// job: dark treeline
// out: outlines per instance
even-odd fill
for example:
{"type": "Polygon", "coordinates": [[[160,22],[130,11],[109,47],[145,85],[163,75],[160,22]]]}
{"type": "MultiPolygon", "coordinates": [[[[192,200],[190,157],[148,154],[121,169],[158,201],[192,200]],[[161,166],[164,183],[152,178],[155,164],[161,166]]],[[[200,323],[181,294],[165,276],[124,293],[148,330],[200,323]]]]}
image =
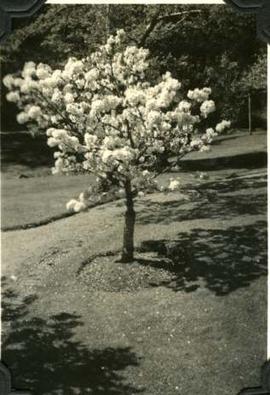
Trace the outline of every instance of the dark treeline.
{"type": "MultiPolygon", "coordinates": [[[[151,67],[149,79],[157,79],[160,74],[168,70],[181,81],[185,91],[197,87],[210,86],[213,91],[213,98],[217,105],[217,117],[231,119],[235,126],[247,127],[248,118],[248,98],[251,93],[253,100],[253,126],[265,126],[266,116],[266,44],[256,38],[256,25],[254,16],[235,13],[229,6],[221,5],[89,5],[46,5],[33,17],[28,20],[18,20],[15,24],[16,28],[3,47],[1,53],[2,75],[20,70],[26,61],[42,62],[58,67],[70,56],[83,57],[94,50],[119,28],[125,29],[128,33],[131,45],[142,45],[150,49],[151,67]]],[[[16,130],[20,129],[15,120],[16,107],[4,100],[5,89],[2,89],[2,130],[16,130]]]]}

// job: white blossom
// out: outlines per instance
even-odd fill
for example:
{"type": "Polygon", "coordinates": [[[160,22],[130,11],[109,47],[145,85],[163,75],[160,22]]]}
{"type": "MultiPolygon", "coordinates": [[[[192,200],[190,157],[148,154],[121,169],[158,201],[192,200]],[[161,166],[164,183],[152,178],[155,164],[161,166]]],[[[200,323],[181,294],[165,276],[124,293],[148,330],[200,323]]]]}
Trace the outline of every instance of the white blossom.
{"type": "Polygon", "coordinates": [[[72,93],[68,93],[70,92],[66,93],[64,97],[64,101],[67,103],[73,103],[74,101],[74,95],[73,97],[72,93]]]}
{"type": "MultiPolygon", "coordinates": [[[[229,121],[223,121],[211,128],[207,116],[215,110],[215,102],[210,99],[211,89],[207,87],[188,91],[186,100],[178,100],[185,95],[181,90],[181,83],[167,71],[155,85],[146,80],[146,72],[149,67],[149,51],[145,49],[126,45],[126,33],[120,29],[115,35],[108,38],[107,42],[84,59],[69,58],[64,66],[54,70],[48,65],[41,63],[27,62],[19,76],[6,75],[2,81],[9,91],[7,99],[17,103],[21,111],[17,116],[18,123],[35,123],[39,129],[46,131],[48,145],[56,150],[54,157],[55,163],[52,170],[53,174],[85,171],[96,175],[98,187],[104,182],[116,186],[116,195],[121,196],[126,180],[130,180],[132,189],[141,198],[145,190],[157,187],[154,181],[160,163],[161,153],[166,158],[174,158],[195,150],[206,151],[217,133],[230,126],[229,121]]],[[[85,193],[67,203],[67,209],[73,212],[85,210],[87,206],[87,197],[85,193]]],[[[180,180],[171,179],[168,190],[177,190],[180,186],[180,180]]]]}
{"type": "Polygon", "coordinates": [[[61,102],[62,98],[62,94],[60,90],[58,89],[54,89],[53,95],[52,95],[51,99],[53,103],[57,103],[61,102]]]}
{"type": "Polygon", "coordinates": [[[20,96],[18,92],[19,91],[12,91],[10,92],[6,95],[7,102],[8,101],[13,102],[15,103],[19,101],[20,100],[20,96]]]}
{"type": "Polygon", "coordinates": [[[230,128],[231,124],[231,122],[229,121],[223,120],[215,126],[217,127],[215,128],[218,133],[219,133],[223,132],[226,128],[230,128]]]}
{"type": "Polygon", "coordinates": [[[22,76],[25,80],[26,78],[30,78],[35,74],[36,68],[36,66],[34,62],[30,61],[25,63],[22,73],[22,76]]]}
{"type": "Polygon", "coordinates": [[[182,112],[186,112],[190,111],[191,107],[191,103],[186,101],[181,101],[178,106],[178,109],[182,112]]]}
{"type": "Polygon", "coordinates": [[[173,191],[178,189],[180,185],[180,184],[179,180],[171,178],[170,181],[168,188],[169,190],[173,191]]]}
{"type": "Polygon", "coordinates": [[[28,122],[29,121],[29,117],[28,114],[23,111],[19,113],[18,113],[17,117],[17,121],[19,124],[23,124],[28,122]]]}
{"type": "Polygon", "coordinates": [[[7,74],[3,79],[3,83],[6,88],[11,89],[12,89],[12,88],[14,84],[14,78],[11,74],[7,74]]]}
{"type": "Polygon", "coordinates": [[[40,63],[37,67],[36,72],[36,76],[40,79],[44,79],[50,76],[52,70],[51,69],[47,64],[40,63]]]}
{"type": "Polygon", "coordinates": [[[34,119],[38,118],[41,114],[41,108],[38,106],[31,106],[28,112],[29,117],[33,119],[34,119]]]}
{"type": "Polygon", "coordinates": [[[67,201],[66,207],[68,211],[74,211],[74,208],[77,202],[77,200],[73,199],[71,199],[68,203],[67,201]]]}
{"type": "Polygon", "coordinates": [[[215,111],[215,104],[213,100],[207,100],[203,102],[200,108],[200,110],[204,117],[206,117],[211,113],[215,111]]]}
{"type": "Polygon", "coordinates": [[[211,95],[211,88],[205,87],[203,89],[199,89],[197,88],[194,90],[189,90],[187,96],[190,99],[200,103],[201,102],[206,101],[208,100],[210,95],[211,95]]]}

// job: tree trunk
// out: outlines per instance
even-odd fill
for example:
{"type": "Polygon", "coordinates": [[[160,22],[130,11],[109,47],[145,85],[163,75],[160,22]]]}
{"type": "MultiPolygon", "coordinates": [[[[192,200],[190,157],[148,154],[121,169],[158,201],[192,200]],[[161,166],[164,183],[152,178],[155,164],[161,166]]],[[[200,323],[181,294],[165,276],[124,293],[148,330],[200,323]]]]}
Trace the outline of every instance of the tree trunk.
{"type": "Polygon", "coordinates": [[[110,35],[110,4],[107,4],[106,7],[106,28],[105,32],[106,36],[105,41],[106,42],[110,35]]]}
{"type": "Polygon", "coordinates": [[[249,129],[249,133],[251,136],[252,132],[252,108],[251,99],[251,95],[249,92],[248,99],[248,115],[249,129]]]}
{"type": "Polygon", "coordinates": [[[134,232],[135,220],[136,214],[134,210],[134,205],[130,181],[128,180],[125,185],[126,199],[126,206],[125,219],[123,239],[123,247],[121,261],[127,263],[133,261],[134,257],[134,232]]]}

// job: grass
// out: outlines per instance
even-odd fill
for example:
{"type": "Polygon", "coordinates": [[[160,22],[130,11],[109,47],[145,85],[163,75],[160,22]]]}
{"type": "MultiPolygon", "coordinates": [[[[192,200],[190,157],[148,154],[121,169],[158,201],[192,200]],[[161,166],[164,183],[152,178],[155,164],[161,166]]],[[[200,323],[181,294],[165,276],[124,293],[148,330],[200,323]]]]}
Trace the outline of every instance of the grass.
{"type": "Polygon", "coordinates": [[[56,216],[61,217],[67,215],[66,204],[71,198],[78,198],[80,192],[84,190],[94,181],[94,177],[82,175],[78,176],[51,176],[22,179],[6,179],[2,176],[2,228],[11,228],[15,226],[25,226],[30,223],[38,223],[42,221],[47,221],[56,216]]]}
{"type": "MultiPolygon", "coordinates": [[[[1,223],[2,229],[12,229],[18,227],[27,227],[34,224],[47,223],[57,218],[61,218],[67,216],[66,204],[70,199],[78,197],[80,192],[84,190],[94,181],[94,177],[86,175],[74,176],[56,176],[48,175],[48,168],[38,167],[34,170],[30,167],[26,172],[24,167],[23,173],[32,177],[17,179],[22,170],[21,165],[17,164],[4,167],[5,170],[2,175],[2,190],[1,194],[2,200],[2,212],[1,223]],[[36,173],[38,177],[33,177],[36,173]]],[[[193,153],[188,156],[186,161],[191,168],[196,164],[198,170],[205,167],[204,161],[207,156],[214,161],[213,165],[210,164],[210,171],[207,172],[211,179],[221,178],[230,176],[232,173],[241,174],[241,170],[237,169],[238,164],[234,162],[231,167],[232,160],[219,171],[215,170],[217,166],[215,159],[225,158],[230,153],[239,157],[254,152],[262,153],[266,152],[266,134],[260,131],[251,136],[242,131],[232,135],[224,136],[217,141],[210,153],[193,153]]],[[[167,174],[160,177],[160,182],[166,184],[171,176],[180,176],[181,180],[184,185],[192,183],[198,183],[197,175],[197,171],[188,171],[184,173],[175,174],[167,174]]],[[[253,157],[247,157],[244,161],[242,172],[247,167],[256,168],[256,164],[253,157]]]]}
{"type": "Polygon", "coordinates": [[[143,199],[137,204],[138,218],[136,230],[137,263],[127,268],[128,277],[121,264],[115,262],[122,241],[123,219],[123,205],[121,201],[94,208],[89,211],[38,228],[4,233],[2,238],[4,283],[3,358],[13,370],[16,387],[31,389],[37,395],[70,393],[121,394],[192,394],[226,395],[237,394],[243,387],[260,385],[260,367],[266,357],[266,198],[265,177],[257,176],[236,181],[230,180],[212,183],[212,194],[187,202],[179,192],[166,195],[158,194],[143,199]],[[168,258],[174,264],[162,266],[168,258]]]}
{"type": "Polygon", "coordinates": [[[218,158],[226,156],[232,157],[238,155],[250,153],[263,152],[267,150],[267,141],[266,134],[264,130],[258,130],[254,131],[252,135],[249,135],[247,130],[237,130],[232,133],[218,136],[213,143],[213,149],[209,152],[194,153],[190,153],[186,158],[196,160],[201,159],[214,158],[218,158]]]}
{"type": "MultiPolygon", "coordinates": [[[[127,266],[117,261],[122,242],[124,201],[111,202],[80,214],[31,229],[6,232],[2,233],[2,288],[3,326],[2,357],[13,372],[13,387],[28,389],[36,395],[84,394],[111,395],[121,394],[170,395],[228,395],[237,394],[242,388],[260,386],[260,368],[266,358],[267,263],[266,180],[266,169],[228,168],[211,173],[210,180],[200,183],[192,173],[184,173],[182,180],[185,185],[196,186],[200,193],[191,193],[188,201],[184,193],[154,194],[137,201],[136,248],[136,262],[127,266]]],[[[4,179],[2,193],[4,208],[2,215],[9,224],[14,219],[14,224],[29,222],[59,212],[61,204],[84,185],[84,178],[37,177],[25,179],[4,179]],[[21,199],[28,196],[30,204],[22,211],[21,199]],[[46,205],[53,196],[55,200],[54,212],[46,205]]]]}

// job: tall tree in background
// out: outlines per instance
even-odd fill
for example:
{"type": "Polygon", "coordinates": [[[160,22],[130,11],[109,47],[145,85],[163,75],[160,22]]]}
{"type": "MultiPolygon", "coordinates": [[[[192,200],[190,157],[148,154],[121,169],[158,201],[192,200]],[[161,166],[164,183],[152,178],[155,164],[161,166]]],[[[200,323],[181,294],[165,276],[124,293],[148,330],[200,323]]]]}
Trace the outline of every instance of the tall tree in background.
{"type": "Polygon", "coordinates": [[[247,101],[248,105],[248,114],[249,132],[251,135],[253,130],[252,115],[252,100],[255,95],[261,92],[266,94],[267,78],[267,70],[265,66],[267,62],[267,54],[263,52],[257,57],[256,63],[252,64],[243,76],[239,83],[239,85],[244,92],[246,92],[247,101]]]}
{"type": "MultiPolygon", "coordinates": [[[[237,83],[243,79],[247,71],[256,62],[258,54],[266,50],[266,46],[256,38],[256,25],[253,15],[239,15],[226,5],[126,5],[92,5],[88,5],[45,5],[33,21],[27,23],[12,34],[1,54],[2,60],[2,73],[13,72],[21,68],[29,58],[38,63],[50,58],[50,64],[57,66],[63,63],[70,56],[82,57],[96,49],[99,44],[104,43],[108,33],[113,33],[120,28],[124,28],[131,44],[140,44],[149,49],[152,58],[148,77],[154,79],[169,69],[175,78],[181,79],[184,88],[211,85],[217,107],[217,116],[227,117],[240,124],[246,120],[241,118],[241,114],[246,113],[246,91],[237,83]]],[[[266,63],[261,67],[266,67],[266,63]]]]}

